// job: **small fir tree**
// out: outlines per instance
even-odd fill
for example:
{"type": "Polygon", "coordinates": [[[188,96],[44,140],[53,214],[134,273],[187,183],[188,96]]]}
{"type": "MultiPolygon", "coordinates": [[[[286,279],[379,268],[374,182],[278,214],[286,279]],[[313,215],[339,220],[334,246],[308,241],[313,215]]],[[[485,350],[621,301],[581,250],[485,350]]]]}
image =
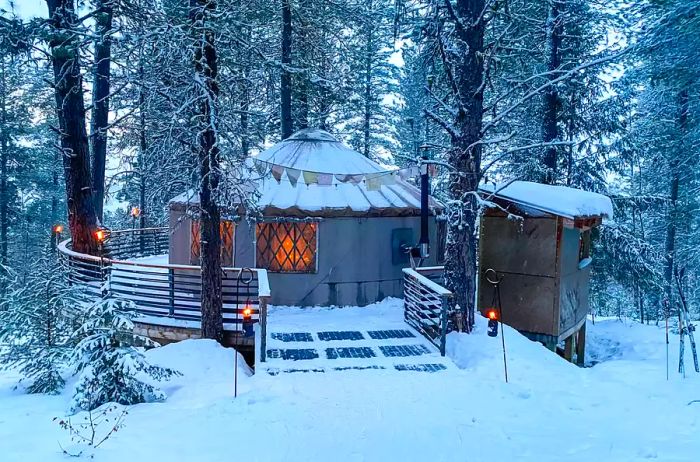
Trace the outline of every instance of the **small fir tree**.
{"type": "Polygon", "coordinates": [[[180,373],[171,369],[150,364],[144,354],[144,349],[159,346],[155,341],[134,332],[132,304],[119,300],[108,298],[99,301],[90,306],[86,314],[86,321],[77,331],[75,335],[79,340],[73,354],[73,358],[79,377],[71,406],[72,411],[93,410],[110,401],[125,405],[164,400],[167,396],[150,382],[166,380],[180,373]]]}
{"type": "Polygon", "coordinates": [[[55,394],[61,391],[65,383],[61,373],[70,356],[72,324],[77,317],[80,304],[79,293],[77,289],[68,285],[63,276],[60,265],[53,254],[44,254],[31,271],[21,276],[7,268],[7,293],[0,300],[0,342],[6,346],[0,350],[0,368],[17,369],[21,376],[20,382],[28,382],[26,389],[28,393],[48,393],[55,394]]]}

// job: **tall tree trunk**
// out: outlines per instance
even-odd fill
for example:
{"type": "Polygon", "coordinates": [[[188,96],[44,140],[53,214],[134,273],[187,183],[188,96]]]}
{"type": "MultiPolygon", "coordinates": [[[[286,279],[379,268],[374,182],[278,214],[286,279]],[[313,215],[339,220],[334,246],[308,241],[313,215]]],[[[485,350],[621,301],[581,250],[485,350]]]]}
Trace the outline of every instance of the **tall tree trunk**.
{"type": "MultiPolygon", "coordinates": [[[[9,146],[7,128],[8,128],[7,113],[7,91],[6,65],[4,57],[0,57],[0,275],[3,274],[4,269],[8,262],[8,230],[9,226],[8,217],[9,200],[8,181],[8,156],[9,146]]],[[[0,285],[2,281],[0,278],[0,285]]]]}
{"type": "MultiPolygon", "coordinates": [[[[565,5],[565,0],[550,0],[546,25],[547,69],[550,73],[548,78],[552,80],[558,77],[554,72],[561,66],[560,48],[562,43],[563,31],[562,9],[565,5]]],[[[544,93],[543,122],[542,127],[543,141],[547,143],[557,140],[559,135],[558,127],[559,111],[559,94],[556,85],[550,85],[544,93]]],[[[556,183],[558,158],[556,146],[545,147],[545,152],[543,162],[544,172],[542,180],[546,183],[551,184],[556,183]]]]}
{"type": "Polygon", "coordinates": [[[112,0],[98,0],[95,18],[97,38],[95,42],[95,63],[93,69],[93,83],[91,129],[92,161],[92,179],[96,214],[99,220],[103,221],[103,212],[107,147],[110,85],[111,45],[111,32],[113,15],[112,0]]]}
{"type": "MultiPolygon", "coordinates": [[[[308,18],[305,20],[300,19],[298,22],[297,59],[297,67],[302,67],[303,71],[296,74],[295,90],[293,94],[295,101],[293,101],[294,126],[293,130],[305,129],[309,127],[310,103],[310,93],[311,87],[310,83],[311,61],[311,52],[312,46],[310,42],[310,27],[308,18]]],[[[297,16],[305,17],[311,14],[316,14],[312,0],[300,0],[299,13],[297,16]]]]}
{"type": "Polygon", "coordinates": [[[449,196],[454,205],[450,207],[448,218],[448,239],[446,245],[445,278],[447,287],[454,293],[453,302],[463,315],[464,329],[469,333],[474,325],[476,282],[476,229],[479,210],[475,195],[479,182],[481,162],[481,136],[483,105],[483,60],[485,23],[480,15],[484,9],[484,0],[458,0],[455,5],[457,39],[444,45],[443,57],[448,55],[458,100],[458,110],[453,122],[454,130],[451,136],[451,147],[448,153],[448,163],[456,169],[450,172],[449,183],[449,196]]]}
{"type": "MultiPolygon", "coordinates": [[[[241,139],[241,151],[243,158],[248,157],[250,149],[250,79],[250,63],[252,58],[250,52],[246,52],[244,59],[246,64],[243,65],[243,71],[241,89],[240,113],[241,139]]],[[[252,28],[246,25],[245,31],[246,42],[250,43],[252,36],[252,28]]]]}
{"type": "MultiPolygon", "coordinates": [[[[669,165],[670,169],[669,208],[666,227],[665,255],[664,270],[665,292],[666,299],[671,303],[673,299],[673,273],[675,265],[676,242],[676,238],[678,215],[678,203],[680,184],[680,167],[678,159],[683,150],[679,147],[675,152],[671,153],[671,157],[669,165]]],[[[685,135],[687,129],[689,110],[689,94],[687,88],[680,91],[678,97],[679,104],[678,127],[681,138],[685,135]]]]}
{"type": "Polygon", "coordinates": [[[219,149],[217,143],[217,124],[216,102],[219,91],[217,80],[218,72],[216,51],[214,43],[214,33],[207,21],[214,12],[216,5],[214,0],[190,0],[191,16],[194,32],[197,39],[195,43],[194,64],[197,79],[203,86],[199,101],[199,120],[198,129],[200,145],[198,151],[200,174],[200,256],[202,292],[201,310],[202,318],[201,327],[202,337],[223,341],[222,295],[222,276],[220,250],[220,212],[216,198],[220,178],[219,161],[219,149]]]}
{"type": "Polygon", "coordinates": [[[371,153],[371,133],[372,99],[372,83],[373,61],[373,36],[374,28],[370,13],[373,12],[373,4],[372,0],[367,0],[366,7],[368,15],[367,22],[365,54],[364,99],[363,132],[363,152],[364,156],[369,158],[371,153]]]}
{"type": "Polygon", "coordinates": [[[292,52],[292,25],[291,0],[282,0],[282,24],[281,47],[281,59],[282,63],[280,89],[281,119],[281,137],[283,140],[289,137],[293,132],[292,105],[292,78],[291,74],[292,52]]]}
{"type": "MultiPolygon", "coordinates": [[[[146,201],[146,154],[148,148],[146,130],[146,113],[145,90],[143,86],[145,79],[145,74],[143,62],[143,47],[141,46],[139,53],[139,76],[140,80],[139,91],[139,146],[138,163],[139,185],[139,203],[140,213],[139,217],[140,221],[139,225],[142,230],[146,228],[147,213],[148,213],[146,201]]],[[[141,245],[143,249],[143,236],[142,234],[141,245]]]]}
{"type": "Polygon", "coordinates": [[[77,19],[73,0],[47,0],[49,10],[51,34],[49,42],[54,79],[57,118],[59,122],[60,140],[65,177],[68,215],[68,220],[74,251],[97,255],[98,247],[94,233],[98,225],[91,185],[89,149],[85,118],[85,111],[82,80],[80,69],[78,36],[73,31],[78,28],[77,19]]]}

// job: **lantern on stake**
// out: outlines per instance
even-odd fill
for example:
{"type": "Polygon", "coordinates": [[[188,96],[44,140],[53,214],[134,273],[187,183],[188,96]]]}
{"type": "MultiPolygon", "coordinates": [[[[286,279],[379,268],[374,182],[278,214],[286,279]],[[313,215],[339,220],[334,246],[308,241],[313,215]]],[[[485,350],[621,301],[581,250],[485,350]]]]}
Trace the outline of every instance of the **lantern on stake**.
{"type": "Polygon", "coordinates": [[[244,306],[242,313],[242,328],[244,335],[244,337],[248,338],[254,336],[253,320],[252,318],[253,310],[249,300],[248,300],[244,306]]]}
{"type": "MultiPolygon", "coordinates": [[[[487,312],[488,322],[488,336],[495,337],[498,335],[498,325],[502,320],[502,307],[500,291],[500,285],[503,279],[494,269],[490,268],[485,271],[484,276],[487,281],[492,284],[494,292],[493,301],[487,312]]],[[[505,382],[508,383],[508,374],[506,348],[504,334],[502,331],[501,335],[503,356],[504,372],[505,382]]]]}
{"type": "Polygon", "coordinates": [[[487,332],[489,337],[496,337],[498,334],[498,323],[499,323],[497,310],[494,308],[492,308],[487,311],[488,323],[488,328],[487,332]]]}

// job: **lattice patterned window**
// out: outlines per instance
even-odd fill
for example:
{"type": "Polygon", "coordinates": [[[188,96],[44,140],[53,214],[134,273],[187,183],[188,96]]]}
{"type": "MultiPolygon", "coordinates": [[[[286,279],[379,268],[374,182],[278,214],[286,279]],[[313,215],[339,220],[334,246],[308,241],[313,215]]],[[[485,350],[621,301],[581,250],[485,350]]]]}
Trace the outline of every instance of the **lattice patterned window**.
{"type": "MultiPolygon", "coordinates": [[[[234,224],[230,221],[220,221],[221,253],[222,266],[233,266],[234,232],[234,224]]],[[[199,264],[200,254],[201,256],[200,237],[200,225],[199,221],[193,221],[191,228],[191,264],[199,264]]]]}
{"type": "Polygon", "coordinates": [[[257,223],[257,240],[256,266],[273,272],[308,273],[316,272],[317,234],[317,223],[278,222],[280,223],[257,223]]]}

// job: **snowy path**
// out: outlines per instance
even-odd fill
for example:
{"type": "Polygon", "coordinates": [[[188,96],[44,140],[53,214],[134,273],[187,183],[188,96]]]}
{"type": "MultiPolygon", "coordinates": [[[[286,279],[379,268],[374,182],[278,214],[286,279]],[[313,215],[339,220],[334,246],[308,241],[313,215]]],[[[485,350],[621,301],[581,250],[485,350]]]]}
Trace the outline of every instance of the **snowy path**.
{"type": "Polygon", "coordinates": [[[258,366],[260,372],[276,375],[282,373],[325,373],[352,370],[413,372],[440,372],[456,367],[448,358],[441,357],[437,348],[404,322],[401,307],[401,300],[388,300],[384,305],[374,305],[371,309],[357,307],[334,310],[319,308],[273,307],[269,316],[267,346],[268,360],[258,366]]]}
{"type": "MultiPolygon", "coordinates": [[[[700,404],[687,404],[700,397],[700,375],[690,372],[685,380],[673,371],[677,361],[678,337],[671,337],[672,378],[666,382],[664,332],[656,327],[607,320],[589,327],[589,351],[600,364],[581,370],[506,328],[510,383],[504,384],[500,340],[487,337],[482,319],[473,335],[450,334],[447,353],[454,365],[438,373],[406,373],[391,368],[322,373],[255,374],[241,367],[238,398],[233,398],[233,352],[208,341],[188,341],[149,351],[150,360],[179,369],[184,374],[162,386],[169,396],[167,402],[131,406],[123,428],[95,452],[96,462],[155,461],[223,462],[228,461],[431,461],[619,462],[657,460],[667,462],[700,460],[700,404]]],[[[70,388],[61,396],[28,396],[12,388],[16,376],[0,371],[0,461],[49,462],[69,460],[58,450],[69,438],[51,418],[63,416],[70,398],[70,388]]],[[[269,321],[283,332],[373,331],[380,317],[382,330],[401,321],[400,302],[390,301],[370,307],[335,310],[274,308],[269,321]]]]}

